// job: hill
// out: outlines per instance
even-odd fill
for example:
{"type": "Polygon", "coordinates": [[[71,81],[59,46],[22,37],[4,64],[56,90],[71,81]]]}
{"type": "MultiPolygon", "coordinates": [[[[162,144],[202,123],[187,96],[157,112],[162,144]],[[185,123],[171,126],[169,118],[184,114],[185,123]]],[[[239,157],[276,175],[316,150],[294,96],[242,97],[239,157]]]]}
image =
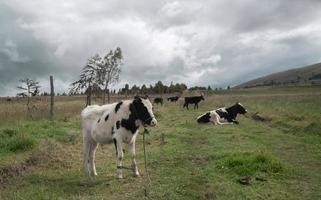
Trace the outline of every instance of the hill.
{"type": "Polygon", "coordinates": [[[264,86],[283,85],[294,85],[294,84],[298,85],[317,84],[321,84],[321,63],[316,63],[318,64],[309,65],[304,67],[296,68],[280,72],[275,73],[255,79],[249,81],[236,86],[233,88],[247,88],[264,86]]]}

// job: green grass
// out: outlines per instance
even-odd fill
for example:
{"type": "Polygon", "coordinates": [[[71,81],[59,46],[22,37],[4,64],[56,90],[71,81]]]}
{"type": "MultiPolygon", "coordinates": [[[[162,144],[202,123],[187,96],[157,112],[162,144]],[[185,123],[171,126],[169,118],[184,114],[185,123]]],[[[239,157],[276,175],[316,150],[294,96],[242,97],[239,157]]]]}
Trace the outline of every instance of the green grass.
{"type": "MultiPolygon", "coordinates": [[[[148,181],[144,169],[142,145],[142,136],[138,135],[136,147],[138,165],[142,176],[137,178],[133,177],[130,171],[124,170],[125,179],[120,181],[116,179],[116,162],[114,150],[112,145],[103,145],[98,148],[96,161],[97,165],[98,177],[88,178],[82,174],[81,159],[81,138],[79,116],[72,118],[70,122],[57,121],[54,125],[47,121],[31,122],[25,122],[13,127],[3,127],[0,132],[1,138],[9,139],[22,136],[35,142],[32,147],[12,152],[5,149],[0,155],[2,166],[13,163],[4,161],[12,159],[12,155],[16,160],[23,160],[28,158],[29,152],[37,158],[38,162],[21,175],[11,179],[4,187],[0,187],[0,199],[172,199],[321,199],[321,137],[320,133],[321,119],[321,96],[318,88],[308,88],[309,95],[302,95],[304,89],[300,88],[280,89],[259,90],[248,95],[233,92],[207,97],[205,102],[200,103],[199,110],[184,110],[179,103],[166,103],[163,107],[155,106],[154,111],[159,123],[157,127],[150,128],[151,132],[147,137],[147,151],[148,169],[151,179],[151,185],[148,181]],[[200,125],[195,122],[196,117],[206,111],[220,106],[232,104],[238,100],[246,106],[250,113],[257,113],[272,120],[264,122],[257,122],[243,116],[239,117],[240,125],[213,126],[200,125]],[[249,175],[252,180],[251,184],[246,186],[238,183],[239,179],[249,175]],[[35,155],[36,150],[42,152],[35,155]]],[[[124,166],[130,166],[130,159],[126,148],[124,166]]]]}

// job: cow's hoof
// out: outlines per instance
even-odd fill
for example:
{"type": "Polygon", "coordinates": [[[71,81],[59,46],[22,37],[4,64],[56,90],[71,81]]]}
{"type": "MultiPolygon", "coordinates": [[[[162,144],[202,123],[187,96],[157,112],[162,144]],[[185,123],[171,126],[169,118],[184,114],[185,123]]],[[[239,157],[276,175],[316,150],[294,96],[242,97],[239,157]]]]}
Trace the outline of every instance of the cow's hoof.
{"type": "Polygon", "coordinates": [[[139,177],[140,176],[139,172],[137,172],[132,175],[135,177],[139,177]]]}

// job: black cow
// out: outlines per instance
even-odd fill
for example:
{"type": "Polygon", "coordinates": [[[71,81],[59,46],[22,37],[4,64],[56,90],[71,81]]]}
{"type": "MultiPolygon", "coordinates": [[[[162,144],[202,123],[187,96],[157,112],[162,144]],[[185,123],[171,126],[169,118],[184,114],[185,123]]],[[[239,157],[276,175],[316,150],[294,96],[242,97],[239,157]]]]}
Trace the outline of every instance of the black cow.
{"type": "Polygon", "coordinates": [[[153,103],[158,104],[164,105],[163,104],[163,98],[161,97],[156,97],[153,102],[153,103]]]}
{"type": "Polygon", "coordinates": [[[199,96],[195,96],[189,97],[185,97],[185,102],[183,106],[183,109],[185,106],[188,110],[189,109],[188,106],[188,104],[194,104],[194,109],[197,108],[198,108],[198,104],[201,100],[205,100],[203,96],[203,95],[199,96]]]}
{"type": "Polygon", "coordinates": [[[243,105],[239,103],[235,103],[233,106],[226,108],[225,107],[210,111],[205,113],[197,118],[197,122],[200,123],[210,123],[210,122],[216,125],[220,125],[232,123],[236,124],[240,124],[239,123],[236,119],[237,115],[240,114],[245,114],[248,112],[247,111],[243,106],[243,105]],[[224,123],[221,121],[226,121],[229,123],[224,123]]]}
{"type": "Polygon", "coordinates": [[[178,101],[179,97],[177,96],[171,96],[173,97],[168,97],[167,100],[173,102],[174,102],[178,101]]]}

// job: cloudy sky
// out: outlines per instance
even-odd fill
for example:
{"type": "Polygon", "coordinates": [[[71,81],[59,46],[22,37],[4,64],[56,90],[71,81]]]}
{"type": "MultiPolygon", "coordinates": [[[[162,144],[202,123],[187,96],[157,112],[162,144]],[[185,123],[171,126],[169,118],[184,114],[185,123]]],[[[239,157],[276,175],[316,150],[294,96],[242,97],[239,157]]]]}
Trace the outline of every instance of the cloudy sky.
{"type": "Polygon", "coordinates": [[[167,84],[171,82],[184,82],[189,86],[200,85],[218,87],[224,87],[228,85],[234,85],[259,76],[286,69],[321,62],[321,0],[188,0],[176,1],[154,0],[67,0],[0,0],[0,96],[15,95],[19,79],[29,77],[41,82],[42,90],[48,90],[48,75],[54,75],[56,87],[60,92],[68,89],[70,83],[76,80],[81,69],[86,64],[86,59],[96,53],[103,54],[118,46],[122,48],[124,56],[124,63],[122,67],[121,82],[113,87],[121,87],[127,82],[131,84],[149,84],[160,80],[167,84]]]}

